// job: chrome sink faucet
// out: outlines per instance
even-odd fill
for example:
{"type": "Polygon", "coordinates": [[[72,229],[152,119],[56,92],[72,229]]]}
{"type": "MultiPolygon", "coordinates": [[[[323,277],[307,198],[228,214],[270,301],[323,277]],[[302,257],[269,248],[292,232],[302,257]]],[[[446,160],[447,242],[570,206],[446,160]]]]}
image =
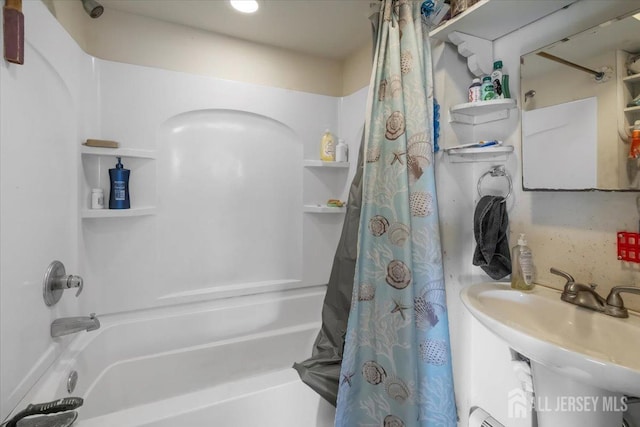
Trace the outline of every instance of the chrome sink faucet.
{"type": "Polygon", "coordinates": [[[628,311],[619,293],[626,292],[640,294],[640,287],[632,286],[617,286],[612,288],[606,299],[599,295],[594,289],[598,286],[594,284],[587,285],[576,283],[574,278],[570,274],[552,267],[549,271],[553,274],[561,276],[567,280],[561,295],[561,300],[576,305],[597,311],[614,317],[623,318],[629,317],[628,311]]]}
{"type": "Polygon", "coordinates": [[[576,283],[575,279],[570,274],[552,267],[549,271],[553,274],[563,277],[567,280],[561,295],[561,300],[569,303],[601,312],[605,312],[607,304],[605,299],[595,291],[597,284],[587,285],[576,283]]]}
{"type": "Polygon", "coordinates": [[[62,318],[54,320],[51,325],[51,337],[58,337],[78,332],[85,330],[90,331],[100,328],[100,323],[95,313],[91,313],[90,316],[82,316],[62,318]]]}
{"type": "Polygon", "coordinates": [[[619,293],[625,292],[637,294],[640,294],[640,287],[630,286],[617,286],[612,288],[606,300],[607,307],[610,312],[606,313],[616,317],[626,318],[629,316],[627,308],[624,307],[624,303],[619,293]]]}

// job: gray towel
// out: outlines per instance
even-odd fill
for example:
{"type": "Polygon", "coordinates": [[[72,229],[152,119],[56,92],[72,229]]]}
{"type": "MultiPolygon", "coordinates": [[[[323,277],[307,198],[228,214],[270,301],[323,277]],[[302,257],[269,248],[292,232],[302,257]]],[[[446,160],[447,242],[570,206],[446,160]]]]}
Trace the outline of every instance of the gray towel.
{"type": "Polygon", "coordinates": [[[511,261],[510,250],[507,233],[508,227],[508,216],[506,208],[506,203],[502,203],[505,199],[500,196],[483,196],[478,203],[474,216],[474,234],[477,245],[473,257],[473,265],[479,266],[493,279],[497,280],[503,278],[511,273],[511,261]]]}

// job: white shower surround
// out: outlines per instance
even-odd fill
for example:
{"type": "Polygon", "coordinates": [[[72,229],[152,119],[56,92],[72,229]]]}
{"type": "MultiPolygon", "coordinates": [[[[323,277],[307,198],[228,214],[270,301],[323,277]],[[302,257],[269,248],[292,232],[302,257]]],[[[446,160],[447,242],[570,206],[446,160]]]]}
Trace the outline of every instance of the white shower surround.
{"type": "MultiPolygon", "coordinates": [[[[26,66],[19,68],[5,64],[2,70],[3,87],[16,88],[12,110],[3,107],[3,122],[12,122],[11,135],[3,125],[3,176],[36,167],[43,176],[29,176],[26,187],[37,186],[56,191],[49,205],[50,215],[30,221],[53,229],[43,246],[41,237],[3,231],[3,249],[13,249],[13,257],[3,257],[3,281],[2,298],[2,396],[0,418],[7,416],[51,365],[77,341],[74,336],[51,339],[48,328],[53,319],[96,312],[103,320],[120,313],[140,313],[160,307],[209,301],[212,305],[257,293],[284,293],[326,284],[344,215],[303,214],[303,201],[315,194],[325,195],[334,188],[303,169],[303,158],[317,158],[320,135],[327,126],[348,142],[353,161],[338,196],[345,199],[355,164],[364,118],[366,89],[343,99],[100,60],[84,54],[40,1],[23,5],[30,22],[26,29],[26,66]],[[132,206],[137,198],[156,205],[156,215],[116,218],[81,218],[93,182],[80,143],[88,138],[115,140],[124,148],[155,151],[155,159],[122,159],[132,165],[132,206]],[[42,301],[40,285],[45,266],[54,258],[65,262],[68,272],[84,276],[85,288],[79,299],[67,292],[57,306],[48,309],[42,301]],[[136,181],[136,163],[144,163],[144,186],[136,181]],[[24,145],[30,146],[9,164],[6,155],[24,145]],[[185,145],[195,145],[202,155],[194,156],[185,145]],[[47,179],[47,174],[63,172],[60,179],[47,179]],[[56,145],[49,156],[39,156],[51,147],[52,140],[56,145]]],[[[2,212],[5,231],[26,213],[38,207],[31,191],[22,206],[2,212]]],[[[8,202],[22,202],[23,192],[12,198],[11,185],[3,179],[3,210],[8,202]]],[[[285,360],[289,367],[303,353],[285,360]]],[[[310,351],[310,341],[297,350],[310,351]]],[[[320,320],[320,305],[312,314],[320,320]]]]}

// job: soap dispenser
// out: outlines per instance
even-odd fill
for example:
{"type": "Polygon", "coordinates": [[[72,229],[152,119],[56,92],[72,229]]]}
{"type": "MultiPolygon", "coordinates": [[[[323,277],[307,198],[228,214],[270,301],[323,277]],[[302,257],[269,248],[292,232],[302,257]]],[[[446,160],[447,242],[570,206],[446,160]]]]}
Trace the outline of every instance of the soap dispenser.
{"type": "Polygon", "coordinates": [[[118,161],[115,168],[109,169],[110,182],[110,186],[109,209],[130,209],[129,185],[130,169],[125,169],[121,161],[121,157],[117,157],[118,161]]]}
{"type": "Polygon", "coordinates": [[[511,257],[512,262],[511,283],[511,287],[518,290],[527,291],[531,290],[535,287],[534,280],[534,269],[533,258],[531,249],[527,246],[527,242],[525,238],[525,234],[521,232],[517,245],[513,247],[511,257]]]}

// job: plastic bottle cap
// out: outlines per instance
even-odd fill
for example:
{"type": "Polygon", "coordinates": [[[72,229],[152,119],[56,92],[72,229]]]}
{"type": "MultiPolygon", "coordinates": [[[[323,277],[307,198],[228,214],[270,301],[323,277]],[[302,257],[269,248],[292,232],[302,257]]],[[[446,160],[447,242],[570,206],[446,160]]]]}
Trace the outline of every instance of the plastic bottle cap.
{"type": "Polygon", "coordinates": [[[483,79],[483,83],[484,81],[491,82],[491,78],[490,76],[486,76],[483,79]]]}
{"type": "Polygon", "coordinates": [[[499,69],[503,67],[503,64],[501,60],[497,61],[495,61],[493,65],[494,70],[495,69],[499,69]]]}
{"type": "Polygon", "coordinates": [[[634,124],[635,131],[636,130],[640,130],[640,120],[636,120],[634,124]]]}
{"type": "Polygon", "coordinates": [[[521,233],[518,240],[518,245],[522,246],[526,246],[527,244],[526,238],[524,233],[521,233]]]}
{"type": "Polygon", "coordinates": [[[118,161],[117,165],[116,163],[116,168],[119,169],[123,169],[123,166],[121,162],[121,157],[117,157],[118,161]]]}
{"type": "Polygon", "coordinates": [[[474,78],[472,81],[472,83],[480,83],[480,78],[474,78]]]}

